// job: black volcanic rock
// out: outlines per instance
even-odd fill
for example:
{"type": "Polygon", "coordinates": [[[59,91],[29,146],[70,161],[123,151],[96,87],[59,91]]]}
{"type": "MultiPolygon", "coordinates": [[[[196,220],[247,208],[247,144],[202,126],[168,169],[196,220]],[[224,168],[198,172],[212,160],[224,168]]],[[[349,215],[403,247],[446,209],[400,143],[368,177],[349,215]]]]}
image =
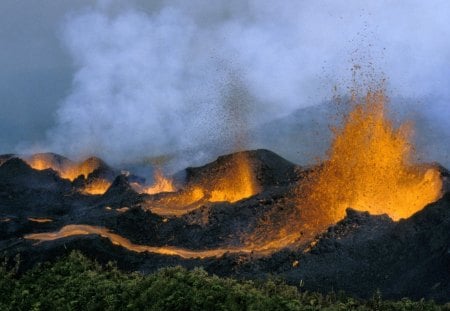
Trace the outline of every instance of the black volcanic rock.
{"type": "Polygon", "coordinates": [[[106,197],[112,197],[119,196],[130,193],[131,192],[135,193],[135,192],[130,185],[128,181],[128,178],[124,175],[118,175],[114,180],[110,187],[104,195],[106,197]]]}
{"type": "Polygon", "coordinates": [[[443,193],[450,192],[450,172],[445,167],[438,165],[437,166],[441,174],[441,176],[443,180],[443,193]]]}
{"type": "MultiPolygon", "coordinates": [[[[70,237],[36,244],[32,241],[23,239],[24,234],[56,231],[68,224],[85,224],[104,227],[136,244],[156,246],[173,246],[196,250],[241,245],[247,235],[259,231],[264,238],[265,223],[269,222],[275,226],[299,210],[288,199],[288,193],[302,175],[301,168],[264,149],[246,152],[263,190],[251,198],[233,203],[206,203],[198,209],[179,217],[162,217],[142,209],[141,205],[146,196],[137,194],[131,187],[125,175],[118,175],[103,196],[84,196],[68,180],[64,180],[51,170],[36,171],[18,158],[7,159],[0,168],[0,251],[11,257],[18,253],[22,254],[24,268],[30,268],[37,263],[65,254],[73,249],[79,249],[87,255],[102,262],[115,259],[123,269],[151,272],[160,267],[179,264],[189,268],[202,265],[209,272],[224,276],[234,276],[246,278],[262,278],[272,275],[279,276],[296,285],[302,280],[306,289],[323,291],[342,290],[360,297],[369,297],[379,288],[384,298],[432,298],[441,302],[448,301],[450,289],[450,196],[448,192],[439,200],[407,219],[395,222],[385,215],[375,215],[348,208],[346,217],[307,243],[294,246],[264,257],[253,254],[227,254],[220,258],[192,259],[129,251],[95,235],[70,237]],[[30,221],[29,216],[52,218],[52,222],[43,224],[30,221]]],[[[187,169],[187,183],[196,183],[219,172],[233,155],[228,155],[202,167],[187,169]]],[[[99,170],[92,173],[92,178],[100,178],[117,170],[100,165],[99,170]]],[[[441,167],[442,176],[448,179],[448,171],[441,167]]]]}
{"type": "Polygon", "coordinates": [[[134,205],[142,201],[141,196],[133,190],[129,183],[128,179],[125,175],[121,174],[115,178],[108,190],[103,194],[102,199],[103,202],[107,202],[113,206],[123,206],[123,205],[127,206],[134,205]]]}
{"type": "Polygon", "coordinates": [[[50,169],[40,171],[32,169],[29,165],[19,158],[11,158],[5,162],[0,167],[0,184],[5,184],[14,185],[18,189],[22,188],[43,189],[50,190],[48,191],[66,189],[70,188],[70,183],[61,179],[56,172],[50,169]]]}
{"type": "Polygon", "coordinates": [[[417,299],[424,297],[431,298],[440,301],[446,301],[450,292],[450,257],[448,253],[450,238],[450,195],[448,192],[441,200],[428,206],[408,219],[395,223],[385,216],[371,216],[364,214],[350,212],[347,217],[319,238],[311,250],[305,254],[299,254],[299,268],[290,268],[281,274],[289,281],[294,283],[303,279],[308,289],[326,291],[338,288],[362,297],[368,298],[375,290],[380,289],[385,298],[392,298],[411,297],[417,299]]]}
{"type": "Polygon", "coordinates": [[[86,178],[88,182],[92,180],[99,179],[103,179],[107,180],[112,181],[119,175],[119,172],[108,165],[102,160],[96,157],[90,157],[81,163],[81,166],[86,166],[90,167],[95,168],[86,178]]]}
{"type": "Polygon", "coordinates": [[[10,159],[14,157],[16,157],[16,155],[14,154],[3,154],[1,155],[0,156],[0,166],[5,162],[10,159]]]}
{"type": "Polygon", "coordinates": [[[54,153],[46,152],[48,153],[38,153],[31,155],[25,156],[21,156],[24,160],[43,159],[44,159],[49,163],[55,164],[54,165],[59,168],[66,166],[75,164],[73,161],[61,155],[54,153]]]}
{"type": "Polygon", "coordinates": [[[213,177],[219,175],[222,170],[226,170],[229,163],[232,163],[234,157],[238,156],[238,154],[243,153],[249,160],[256,178],[262,187],[265,188],[271,186],[287,185],[299,179],[299,171],[301,171],[300,167],[288,161],[274,153],[268,150],[262,149],[247,151],[221,156],[214,161],[201,167],[190,167],[185,170],[186,180],[186,184],[201,184],[213,177]]]}
{"type": "Polygon", "coordinates": [[[102,160],[96,157],[90,157],[85,160],[78,165],[81,167],[87,167],[92,168],[92,172],[87,176],[81,175],[74,179],[72,183],[74,187],[81,190],[86,187],[86,186],[99,180],[104,180],[109,182],[113,182],[116,177],[120,175],[119,171],[114,169],[107,164],[102,160]]]}

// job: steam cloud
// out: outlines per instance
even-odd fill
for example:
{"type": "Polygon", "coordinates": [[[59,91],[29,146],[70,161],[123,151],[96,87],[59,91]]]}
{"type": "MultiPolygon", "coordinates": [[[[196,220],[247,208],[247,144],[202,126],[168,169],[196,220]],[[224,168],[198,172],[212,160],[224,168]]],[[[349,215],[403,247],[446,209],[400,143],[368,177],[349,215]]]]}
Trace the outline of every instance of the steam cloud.
{"type": "MultiPolygon", "coordinates": [[[[450,78],[450,3],[446,1],[293,1],[229,1],[160,1],[149,11],[136,4],[114,9],[114,2],[104,2],[68,16],[64,26],[63,39],[78,68],[73,80],[73,89],[58,111],[56,126],[48,132],[49,149],[73,156],[96,154],[112,162],[138,159],[143,156],[155,156],[193,149],[191,162],[220,150],[236,148],[235,141],[236,133],[257,127],[273,119],[285,116],[300,108],[318,104],[332,97],[334,84],[345,92],[351,75],[350,69],[354,64],[369,65],[388,78],[388,90],[397,97],[422,98],[433,96],[433,102],[422,106],[420,110],[427,120],[441,120],[436,130],[441,131],[449,118],[450,78]]],[[[450,141],[446,129],[440,138],[450,141]]]]}

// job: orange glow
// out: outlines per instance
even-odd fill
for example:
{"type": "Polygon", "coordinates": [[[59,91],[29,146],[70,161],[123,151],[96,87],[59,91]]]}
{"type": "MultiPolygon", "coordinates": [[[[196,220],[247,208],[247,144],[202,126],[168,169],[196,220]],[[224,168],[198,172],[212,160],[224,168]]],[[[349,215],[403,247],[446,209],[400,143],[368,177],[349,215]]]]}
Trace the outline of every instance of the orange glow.
{"type": "Polygon", "coordinates": [[[343,127],[336,131],[334,140],[328,154],[328,159],[311,174],[298,190],[299,207],[305,222],[314,227],[323,228],[344,218],[346,208],[350,207],[376,214],[387,214],[394,220],[408,217],[441,197],[442,182],[439,171],[431,166],[419,165],[412,163],[413,149],[409,141],[411,129],[408,125],[403,125],[396,130],[386,115],[385,110],[386,97],[382,91],[368,93],[364,102],[356,104],[354,108],[346,118],[343,127]]]}
{"type": "Polygon", "coordinates": [[[149,209],[154,213],[163,216],[180,216],[187,213],[200,207],[206,203],[205,194],[202,188],[194,186],[180,191],[175,193],[169,193],[159,198],[154,198],[148,202],[147,207],[149,209]]]}
{"type": "Polygon", "coordinates": [[[140,253],[147,252],[174,256],[178,256],[189,259],[196,258],[220,257],[227,253],[252,253],[262,255],[266,255],[271,253],[278,249],[276,245],[275,248],[270,244],[254,248],[244,247],[229,247],[206,250],[192,250],[169,246],[156,247],[152,246],[142,245],[135,244],[129,240],[117,234],[113,233],[106,228],[87,225],[67,225],[56,232],[29,234],[24,236],[25,239],[33,240],[37,240],[41,242],[50,241],[74,236],[95,234],[110,240],[112,244],[125,248],[131,251],[140,253]]]}
{"type": "Polygon", "coordinates": [[[251,167],[250,161],[246,154],[241,152],[233,155],[232,160],[223,171],[223,173],[218,176],[212,176],[210,182],[212,186],[209,195],[208,201],[213,202],[227,201],[232,203],[254,195],[259,191],[259,187],[253,174],[251,167]]]}
{"type": "Polygon", "coordinates": [[[101,195],[105,193],[109,188],[111,184],[112,183],[104,179],[95,179],[95,180],[91,182],[84,187],[82,191],[82,193],[92,195],[101,195]]]}
{"type": "MultiPolygon", "coordinates": [[[[315,235],[345,217],[345,210],[349,207],[376,215],[386,213],[394,220],[409,217],[429,204],[439,199],[441,195],[442,181],[439,171],[432,166],[413,164],[414,153],[410,141],[411,127],[406,124],[397,129],[392,124],[385,112],[386,98],[383,92],[368,93],[364,101],[355,105],[353,110],[344,118],[344,125],[335,131],[335,137],[328,153],[328,159],[305,176],[294,192],[299,214],[286,217],[281,225],[273,221],[271,216],[254,232],[246,238],[248,247],[263,245],[280,249],[299,241],[311,241],[315,235]]],[[[306,251],[315,246],[313,242],[306,251]]]]}
{"type": "Polygon", "coordinates": [[[40,218],[28,217],[28,220],[33,222],[42,223],[46,223],[51,222],[54,220],[47,218],[40,218]]]}
{"type": "Polygon", "coordinates": [[[173,184],[173,180],[166,177],[165,177],[162,171],[163,170],[157,169],[155,172],[154,177],[154,181],[153,185],[149,186],[143,186],[137,183],[131,183],[132,186],[134,190],[140,193],[145,193],[150,195],[159,193],[164,192],[173,192],[177,190],[173,184]]]}
{"type": "Polygon", "coordinates": [[[58,161],[54,155],[50,154],[43,153],[41,154],[36,154],[29,158],[25,160],[32,168],[38,170],[51,169],[55,171],[59,174],[61,178],[68,179],[72,181],[83,174],[86,179],[89,174],[93,172],[95,169],[99,168],[101,164],[99,160],[95,158],[90,158],[80,163],[76,163],[69,160],[65,159],[58,161]]]}
{"type": "Polygon", "coordinates": [[[123,207],[119,208],[116,208],[116,211],[120,213],[123,213],[128,211],[129,209],[129,207],[123,207]]]}
{"type": "Polygon", "coordinates": [[[177,192],[172,192],[176,190],[172,185],[171,180],[166,178],[161,174],[159,177],[155,176],[156,183],[144,191],[139,191],[140,185],[134,183],[133,188],[139,192],[145,192],[150,194],[148,189],[152,189],[151,194],[173,191],[170,193],[165,193],[157,197],[153,197],[147,201],[147,208],[157,214],[165,216],[180,216],[198,208],[209,202],[220,202],[227,201],[232,203],[252,196],[259,192],[260,189],[252,170],[250,160],[244,152],[233,154],[229,161],[221,166],[218,171],[210,176],[203,176],[199,182],[177,192]]]}

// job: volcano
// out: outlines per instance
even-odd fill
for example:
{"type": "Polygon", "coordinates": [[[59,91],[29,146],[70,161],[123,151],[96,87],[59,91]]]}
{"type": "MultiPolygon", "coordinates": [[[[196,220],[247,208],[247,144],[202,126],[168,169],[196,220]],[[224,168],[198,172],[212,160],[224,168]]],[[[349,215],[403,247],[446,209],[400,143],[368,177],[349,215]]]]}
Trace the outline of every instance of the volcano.
{"type": "MultiPolygon", "coordinates": [[[[132,185],[138,178],[121,174],[98,160],[103,165],[87,175],[70,180],[51,168],[35,169],[24,160],[14,155],[0,156],[3,162],[0,168],[0,250],[10,256],[20,253],[23,260],[22,269],[28,269],[37,263],[52,259],[76,249],[102,262],[115,259],[121,268],[149,273],[163,266],[181,265],[189,268],[200,266],[218,275],[248,278],[262,278],[276,273],[295,285],[303,279],[308,289],[325,291],[340,289],[362,297],[380,288],[387,298],[411,297],[416,298],[426,297],[445,302],[450,290],[450,213],[449,172],[442,167],[438,167],[444,183],[444,193],[441,198],[405,219],[394,221],[387,214],[375,215],[347,208],[342,219],[319,232],[307,233],[308,226],[293,226],[299,232],[285,240],[272,238],[284,229],[286,219],[301,218],[302,209],[291,199],[302,180],[306,179],[315,168],[298,166],[267,150],[252,150],[223,156],[205,166],[188,168],[174,178],[179,180],[184,176],[178,191],[149,194],[136,192],[132,185]],[[179,214],[153,212],[152,207],[158,202],[175,198],[195,187],[208,190],[209,185],[203,184],[206,179],[221,175],[224,168],[235,163],[236,158],[245,157],[259,186],[257,193],[233,202],[211,200],[205,197],[178,209],[184,212],[179,214]],[[104,193],[94,194],[83,191],[87,182],[116,175],[104,193]],[[258,243],[254,238],[255,232],[261,232],[264,243],[258,243]]],[[[51,155],[58,160],[61,156],[51,155]]]]}
{"type": "Polygon", "coordinates": [[[54,259],[72,250],[78,250],[101,262],[114,260],[124,269],[149,273],[161,267],[180,265],[190,268],[202,266],[208,271],[219,275],[246,278],[261,278],[277,275],[293,284],[304,283],[308,289],[326,292],[337,289],[365,298],[379,288],[386,298],[427,298],[445,302],[450,291],[450,172],[438,164],[417,163],[414,159],[414,149],[410,141],[408,126],[394,127],[385,112],[386,99],[383,92],[369,92],[362,102],[356,102],[340,128],[335,128],[335,137],[325,159],[314,166],[304,167],[292,163],[271,151],[263,149],[237,152],[221,156],[212,162],[200,167],[190,167],[172,176],[165,176],[162,169],[157,167],[153,183],[147,183],[144,178],[110,166],[96,156],[77,163],[53,152],[28,156],[8,154],[0,156],[0,249],[7,257],[21,254],[24,259],[20,269],[29,269],[37,263],[54,259]]]}

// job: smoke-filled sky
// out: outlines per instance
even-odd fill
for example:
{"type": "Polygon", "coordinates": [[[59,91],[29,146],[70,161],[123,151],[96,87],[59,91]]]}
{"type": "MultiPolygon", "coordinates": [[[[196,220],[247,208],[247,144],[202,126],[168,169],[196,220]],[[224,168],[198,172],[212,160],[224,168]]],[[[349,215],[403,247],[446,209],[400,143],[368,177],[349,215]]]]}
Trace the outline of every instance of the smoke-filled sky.
{"type": "MultiPolygon", "coordinates": [[[[352,0],[276,1],[245,1],[237,0],[215,1],[137,1],[1,0],[0,5],[0,152],[55,151],[75,158],[95,154],[113,163],[149,156],[158,156],[188,150],[190,159],[184,159],[188,165],[213,154],[216,147],[221,152],[246,147],[241,133],[254,127],[261,129],[273,119],[286,117],[301,109],[320,104],[338,93],[345,95],[351,80],[354,65],[363,66],[358,82],[363,85],[369,80],[387,77],[387,89],[392,98],[407,98],[417,103],[419,125],[431,138],[421,137],[422,144],[441,161],[447,163],[450,143],[448,124],[450,113],[450,1],[356,1],[352,0]]],[[[274,146],[264,146],[264,138],[255,145],[269,148],[274,146]]],[[[284,137],[280,137],[277,145],[283,145],[284,137]]],[[[302,148],[301,138],[298,145],[290,148],[302,148]]],[[[267,128],[268,134],[276,129],[267,128]]]]}

